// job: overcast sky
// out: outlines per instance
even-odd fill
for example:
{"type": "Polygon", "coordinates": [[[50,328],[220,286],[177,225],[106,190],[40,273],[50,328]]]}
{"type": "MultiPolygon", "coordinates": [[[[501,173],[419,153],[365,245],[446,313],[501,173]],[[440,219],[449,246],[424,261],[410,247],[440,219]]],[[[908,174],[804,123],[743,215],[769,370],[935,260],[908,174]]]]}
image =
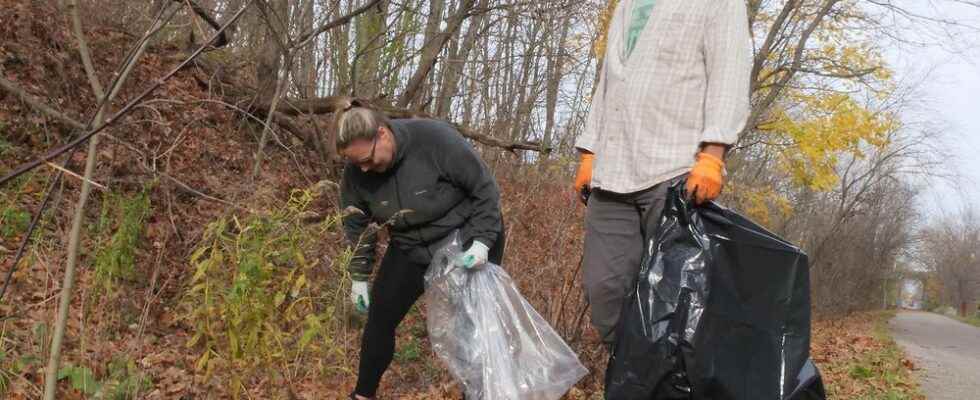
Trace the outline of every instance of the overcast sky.
{"type": "MultiPolygon", "coordinates": [[[[897,44],[889,45],[888,57],[898,80],[913,82],[922,80],[920,109],[909,111],[909,119],[918,118],[914,113],[929,112],[939,113],[937,122],[944,122],[945,131],[942,145],[956,158],[947,163],[950,171],[961,176],[956,182],[938,179],[929,179],[926,183],[927,189],[920,200],[920,205],[927,216],[934,217],[954,213],[968,203],[980,209],[980,34],[966,29],[958,29],[952,39],[934,35],[920,35],[923,40],[934,44],[926,47],[897,44]]],[[[902,3],[918,13],[980,27],[980,8],[959,4],[950,0],[907,0],[902,3]]]]}

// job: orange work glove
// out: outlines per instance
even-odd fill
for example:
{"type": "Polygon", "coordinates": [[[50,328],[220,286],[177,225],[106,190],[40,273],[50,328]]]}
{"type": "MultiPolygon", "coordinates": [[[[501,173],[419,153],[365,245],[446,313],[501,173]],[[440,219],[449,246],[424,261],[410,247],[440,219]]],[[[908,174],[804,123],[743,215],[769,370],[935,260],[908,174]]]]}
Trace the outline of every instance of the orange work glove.
{"type": "Polygon", "coordinates": [[[724,181],[725,172],[724,169],[724,162],[719,158],[713,155],[702,152],[697,155],[697,161],[690,173],[687,179],[686,189],[689,197],[693,198],[696,204],[701,204],[707,201],[714,200],[720,195],[724,181]]]}
{"type": "Polygon", "coordinates": [[[573,188],[576,194],[581,194],[591,183],[594,154],[590,153],[584,153],[580,153],[580,159],[578,171],[575,179],[573,188]]]}

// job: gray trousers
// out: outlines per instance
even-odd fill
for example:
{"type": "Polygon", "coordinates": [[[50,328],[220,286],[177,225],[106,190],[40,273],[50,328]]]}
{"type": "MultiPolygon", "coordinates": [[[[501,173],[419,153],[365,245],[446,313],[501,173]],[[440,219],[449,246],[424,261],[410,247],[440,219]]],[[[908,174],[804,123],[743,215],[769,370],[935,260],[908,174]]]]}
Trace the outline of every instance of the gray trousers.
{"type": "Polygon", "coordinates": [[[585,220],[583,282],[591,308],[591,321],[603,341],[610,345],[614,343],[621,312],[625,298],[634,287],[641,265],[647,234],[652,232],[664,208],[668,188],[683,176],[660,183],[643,191],[625,194],[594,190],[589,198],[585,220]]]}

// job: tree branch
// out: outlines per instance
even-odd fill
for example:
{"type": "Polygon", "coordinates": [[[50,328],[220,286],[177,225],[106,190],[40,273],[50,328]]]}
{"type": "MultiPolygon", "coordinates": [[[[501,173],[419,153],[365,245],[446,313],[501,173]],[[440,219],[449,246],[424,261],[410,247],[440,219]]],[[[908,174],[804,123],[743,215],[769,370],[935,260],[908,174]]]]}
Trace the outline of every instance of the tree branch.
{"type": "Polygon", "coordinates": [[[105,95],[104,90],[101,85],[93,66],[89,49],[82,30],[81,23],[78,11],[77,0],[68,0],[67,7],[67,11],[71,17],[73,30],[75,36],[78,44],[79,50],[85,71],[97,100],[101,101],[105,95]]]}
{"type": "Polygon", "coordinates": [[[415,72],[406,84],[405,90],[401,97],[398,101],[398,105],[405,108],[409,107],[419,94],[423,83],[428,76],[437,61],[438,56],[442,51],[443,47],[446,45],[468,16],[469,12],[475,4],[475,0],[463,0],[455,14],[447,22],[446,28],[434,36],[431,42],[424,45],[418,67],[415,72]]]}
{"type": "Polygon", "coordinates": [[[290,48],[289,51],[305,46],[317,36],[331,29],[348,23],[355,17],[367,11],[371,8],[379,4],[381,0],[374,0],[346,15],[329,22],[313,31],[302,35],[296,42],[297,44],[290,48]]]}
{"type": "Polygon", "coordinates": [[[835,5],[843,0],[826,0],[824,4],[803,32],[798,40],[793,56],[793,60],[789,69],[780,79],[778,83],[767,94],[762,102],[758,103],[752,111],[743,134],[756,126],[756,122],[763,112],[769,108],[782,92],[782,88],[794,77],[796,72],[800,69],[807,43],[812,34],[828,15],[835,5]]]}

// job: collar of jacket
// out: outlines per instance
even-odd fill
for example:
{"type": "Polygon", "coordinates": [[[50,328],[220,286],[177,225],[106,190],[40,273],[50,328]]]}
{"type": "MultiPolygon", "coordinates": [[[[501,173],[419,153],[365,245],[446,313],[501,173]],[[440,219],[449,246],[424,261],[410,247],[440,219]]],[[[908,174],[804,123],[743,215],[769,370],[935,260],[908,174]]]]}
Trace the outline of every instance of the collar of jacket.
{"type": "Polygon", "coordinates": [[[395,168],[404,157],[410,144],[411,135],[405,129],[404,125],[396,121],[390,121],[391,129],[395,143],[395,155],[392,161],[392,166],[389,168],[395,168]]]}

